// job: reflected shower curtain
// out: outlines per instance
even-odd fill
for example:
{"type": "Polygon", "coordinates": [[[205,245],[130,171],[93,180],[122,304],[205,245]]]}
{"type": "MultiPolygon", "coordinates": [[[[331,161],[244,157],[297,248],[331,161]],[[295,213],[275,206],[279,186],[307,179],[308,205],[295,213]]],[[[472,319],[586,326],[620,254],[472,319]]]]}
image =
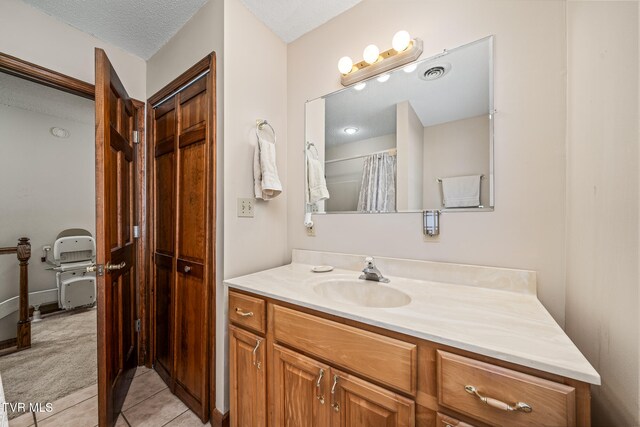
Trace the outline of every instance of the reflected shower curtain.
{"type": "Polygon", "coordinates": [[[382,154],[374,154],[367,157],[364,162],[360,193],[359,192],[358,209],[359,212],[396,212],[396,155],[382,154]]]}

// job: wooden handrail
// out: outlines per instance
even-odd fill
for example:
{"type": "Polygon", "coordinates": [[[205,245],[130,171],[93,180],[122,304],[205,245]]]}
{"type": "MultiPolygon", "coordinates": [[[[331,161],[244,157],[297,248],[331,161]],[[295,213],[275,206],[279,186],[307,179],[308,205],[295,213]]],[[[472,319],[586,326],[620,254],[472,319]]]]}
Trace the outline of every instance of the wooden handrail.
{"type": "Polygon", "coordinates": [[[0,248],[0,255],[13,254],[17,254],[17,258],[19,262],[20,276],[19,299],[19,319],[17,326],[16,351],[31,347],[31,328],[29,314],[29,301],[28,278],[28,262],[31,256],[31,247],[29,238],[23,237],[18,240],[18,245],[15,247],[8,247],[0,248]]]}
{"type": "Polygon", "coordinates": [[[5,248],[0,248],[0,255],[13,254],[17,253],[17,247],[3,247],[5,248]]]}

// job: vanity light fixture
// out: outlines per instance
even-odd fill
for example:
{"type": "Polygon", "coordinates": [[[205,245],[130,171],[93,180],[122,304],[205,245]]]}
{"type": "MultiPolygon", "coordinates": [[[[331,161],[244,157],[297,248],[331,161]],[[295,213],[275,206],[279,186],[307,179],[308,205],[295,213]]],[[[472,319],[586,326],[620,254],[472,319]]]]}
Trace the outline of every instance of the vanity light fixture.
{"type": "MultiPolygon", "coordinates": [[[[363,56],[363,61],[354,64],[351,58],[346,56],[341,58],[338,63],[338,68],[341,74],[341,82],[343,86],[348,86],[358,82],[414,61],[419,58],[423,51],[423,41],[417,38],[411,38],[410,34],[406,31],[402,30],[397,32],[394,36],[392,42],[392,48],[381,53],[376,45],[370,44],[364,49],[363,56]]],[[[383,82],[387,80],[379,80],[383,82]]]]}
{"type": "Polygon", "coordinates": [[[344,129],[344,132],[349,135],[352,135],[358,132],[359,130],[358,128],[354,127],[348,127],[344,129]]]}

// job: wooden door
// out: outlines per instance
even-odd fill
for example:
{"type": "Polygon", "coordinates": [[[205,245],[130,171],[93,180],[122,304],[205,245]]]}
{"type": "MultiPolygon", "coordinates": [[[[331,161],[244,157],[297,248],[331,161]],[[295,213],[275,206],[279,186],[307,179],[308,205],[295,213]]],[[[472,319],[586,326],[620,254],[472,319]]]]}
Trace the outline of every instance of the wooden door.
{"type": "Polygon", "coordinates": [[[177,137],[177,168],[176,273],[175,277],[173,342],[175,393],[204,421],[209,417],[209,375],[208,347],[210,330],[209,325],[210,271],[211,263],[205,262],[210,256],[210,215],[212,191],[211,182],[211,145],[209,141],[210,124],[209,117],[210,99],[207,88],[209,79],[202,77],[176,95],[177,125],[176,129],[177,137]]]}
{"type": "Polygon", "coordinates": [[[264,339],[258,336],[230,325],[229,361],[230,379],[230,421],[231,427],[263,427],[267,426],[266,417],[266,355],[264,339]]]}
{"type": "Polygon", "coordinates": [[[332,418],[332,427],[415,427],[415,403],[404,397],[363,380],[332,368],[331,373],[331,380],[332,386],[330,399],[332,418]]]}
{"type": "Polygon", "coordinates": [[[96,48],[95,55],[96,163],[96,231],[98,272],[97,276],[98,334],[98,379],[99,421],[101,426],[113,426],[120,411],[137,365],[136,306],[136,259],[137,247],[133,232],[136,209],[134,186],[136,173],[135,150],[133,135],[137,125],[137,111],[103,50],[96,48]]]}
{"type": "Polygon", "coordinates": [[[273,372],[272,376],[274,396],[274,415],[276,427],[296,427],[300,426],[313,427],[328,427],[330,420],[329,388],[330,384],[330,368],[326,365],[280,346],[274,344],[273,357],[273,372]]]}
{"type": "Polygon", "coordinates": [[[154,294],[153,303],[153,357],[155,369],[178,397],[205,422],[210,418],[211,403],[215,397],[214,365],[215,357],[215,294],[214,290],[215,260],[215,56],[210,54],[149,99],[152,148],[149,158],[152,188],[150,203],[152,210],[151,238],[153,269],[152,286],[154,294]]]}
{"type": "Polygon", "coordinates": [[[174,273],[176,261],[175,240],[176,183],[176,152],[177,140],[176,125],[177,121],[175,103],[175,95],[152,110],[153,159],[153,188],[154,200],[153,213],[154,260],[152,264],[154,268],[155,327],[154,332],[154,365],[156,370],[166,383],[173,389],[173,331],[174,305],[173,301],[174,287],[174,273]]]}

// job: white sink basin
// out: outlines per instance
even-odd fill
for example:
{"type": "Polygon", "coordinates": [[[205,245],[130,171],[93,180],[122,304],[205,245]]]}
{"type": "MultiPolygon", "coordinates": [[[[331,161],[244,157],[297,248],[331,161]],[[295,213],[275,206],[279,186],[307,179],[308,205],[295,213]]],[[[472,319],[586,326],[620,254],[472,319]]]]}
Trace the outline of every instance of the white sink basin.
{"type": "Polygon", "coordinates": [[[329,279],[314,286],[314,292],[323,297],[345,304],[356,305],[365,307],[386,308],[398,307],[406,305],[411,302],[411,297],[403,292],[376,282],[350,279],[329,279]]]}

